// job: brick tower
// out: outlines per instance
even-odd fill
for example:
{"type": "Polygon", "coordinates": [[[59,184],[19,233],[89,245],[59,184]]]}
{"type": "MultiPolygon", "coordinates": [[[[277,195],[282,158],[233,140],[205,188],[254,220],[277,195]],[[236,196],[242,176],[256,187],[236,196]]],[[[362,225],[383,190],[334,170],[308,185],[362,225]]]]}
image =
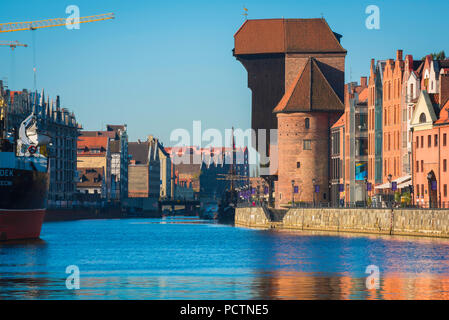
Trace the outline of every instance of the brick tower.
{"type": "MultiPolygon", "coordinates": [[[[344,110],[344,74],[346,50],[340,44],[340,35],[333,32],[324,19],[265,19],[261,20],[247,20],[236,33],[234,55],[244,66],[248,73],[248,86],[252,92],[252,129],[277,129],[279,123],[278,142],[278,164],[276,199],[277,205],[291,201],[293,188],[291,180],[295,180],[300,192],[294,200],[312,202],[313,188],[311,179],[315,178],[320,186],[319,200],[329,196],[328,187],[328,144],[330,128],[344,110]],[[311,150],[303,150],[305,140],[311,140],[311,150]]],[[[261,151],[261,143],[253,141],[253,146],[265,154],[269,149],[269,136],[267,135],[267,149],[261,151]]]]}
{"type": "Polygon", "coordinates": [[[278,120],[278,156],[279,160],[278,175],[278,181],[276,191],[276,202],[277,206],[291,202],[294,186],[298,187],[298,192],[295,196],[294,202],[316,202],[329,201],[329,150],[330,128],[340,117],[344,109],[344,105],[340,98],[333,89],[321,70],[315,58],[311,57],[293,81],[281,100],[274,110],[278,120]],[[320,186],[315,191],[315,186],[320,186]]]}

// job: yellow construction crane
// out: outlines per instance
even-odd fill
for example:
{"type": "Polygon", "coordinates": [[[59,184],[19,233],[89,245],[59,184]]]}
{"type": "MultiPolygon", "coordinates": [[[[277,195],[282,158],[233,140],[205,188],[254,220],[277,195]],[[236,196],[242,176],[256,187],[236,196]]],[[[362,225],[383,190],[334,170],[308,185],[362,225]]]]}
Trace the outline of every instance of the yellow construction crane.
{"type": "MultiPolygon", "coordinates": [[[[0,24],[0,33],[12,32],[17,31],[34,30],[42,28],[65,26],[67,25],[67,18],[56,18],[52,19],[48,19],[44,20],[21,22],[3,23],[0,24]]],[[[87,23],[106,20],[114,19],[114,13],[103,14],[83,17],[79,17],[79,23],[87,23]]],[[[71,24],[73,20],[69,17],[69,24],[71,24]]]]}
{"type": "MultiPolygon", "coordinates": [[[[21,22],[1,23],[0,26],[0,33],[31,30],[35,30],[43,28],[56,27],[63,26],[72,25],[74,21],[73,18],[54,18],[52,19],[48,19],[42,20],[21,22]]],[[[80,17],[78,23],[80,24],[113,19],[115,18],[113,13],[102,14],[82,17],[80,17]]],[[[34,89],[36,89],[36,68],[35,55],[36,57],[35,49],[36,45],[35,44],[34,32],[33,34],[33,61],[34,83],[34,89]]]]}
{"type": "Polygon", "coordinates": [[[27,44],[23,44],[17,41],[0,41],[0,46],[8,46],[13,50],[17,47],[28,47],[28,45],[27,44]]]}

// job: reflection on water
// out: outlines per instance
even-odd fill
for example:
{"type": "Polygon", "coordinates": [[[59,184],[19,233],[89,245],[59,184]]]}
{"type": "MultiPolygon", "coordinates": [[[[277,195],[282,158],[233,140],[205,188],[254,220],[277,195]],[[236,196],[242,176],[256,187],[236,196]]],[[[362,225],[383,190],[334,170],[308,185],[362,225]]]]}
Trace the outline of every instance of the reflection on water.
{"type": "Polygon", "coordinates": [[[189,217],[181,218],[166,217],[162,219],[100,220],[45,223],[42,232],[42,240],[8,243],[0,243],[0,299],[449,299],[449,241],[442,239],[357,235],[346,235],[315,232],[295,232],[264,230],[255,230],[225,226],[189,217]],[[81,290],[68,290],[65,285],[67,275],[65,271],[68,265],[77,265],[81,272],[81,290]],[[365,284],[366,278],[365,270],[368,265],[377,265],[380,270],[380,289],[367,291],[365,284]]]}

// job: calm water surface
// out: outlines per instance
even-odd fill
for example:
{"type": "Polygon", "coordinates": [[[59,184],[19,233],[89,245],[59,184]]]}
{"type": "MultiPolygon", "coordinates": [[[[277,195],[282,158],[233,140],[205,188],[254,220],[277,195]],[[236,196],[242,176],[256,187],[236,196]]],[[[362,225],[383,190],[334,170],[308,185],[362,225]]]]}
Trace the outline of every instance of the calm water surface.
{"type": "Polygon", "coordinates": [[[193,218],[179,217],[160,219],[97,220],[45,223],[41,235],[41,240],[0,244],[0,299],[449,299],[449,240],[377,236],[355,236],[315,233],[256,230],[214,224],[193,218]],[[377,265],[380,270],[380,289],[367,291],[365,284],[367,275],[365,271],[368,265],[377,265]],[[65,284],[67,276],[65,268],[71,264],[80,267],[80,290],[68,290],[65,284]]]}

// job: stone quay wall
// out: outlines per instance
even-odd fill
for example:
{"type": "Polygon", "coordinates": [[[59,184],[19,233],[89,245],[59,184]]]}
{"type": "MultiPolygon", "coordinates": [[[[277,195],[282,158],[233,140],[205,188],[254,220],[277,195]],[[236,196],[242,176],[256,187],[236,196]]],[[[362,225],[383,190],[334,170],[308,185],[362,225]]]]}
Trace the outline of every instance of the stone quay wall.
{"type": "Polygon", "coordinates": [[[235,215],[235,225],[240,226],[256,228],[269,228],[271,223],[269,216],[266,214],[265,210],[261,207],[247,207],[243,208],[236,208],[235,215]]]}
{"type": "Polygon", "coordinates": [[[300,208],[290,209],[279,224],[270,221],[269,216],[263,208],[254,208],[237,208],[235,224],[249,227],[264,228],[273,228],[299,230],[306,230],[340,232],[361,233],[396,235],[423,236],[440,237],[449,238],[449,210],[395,209],[355,209],[343,208],[339,209],[331,208],[300,208]]]}

